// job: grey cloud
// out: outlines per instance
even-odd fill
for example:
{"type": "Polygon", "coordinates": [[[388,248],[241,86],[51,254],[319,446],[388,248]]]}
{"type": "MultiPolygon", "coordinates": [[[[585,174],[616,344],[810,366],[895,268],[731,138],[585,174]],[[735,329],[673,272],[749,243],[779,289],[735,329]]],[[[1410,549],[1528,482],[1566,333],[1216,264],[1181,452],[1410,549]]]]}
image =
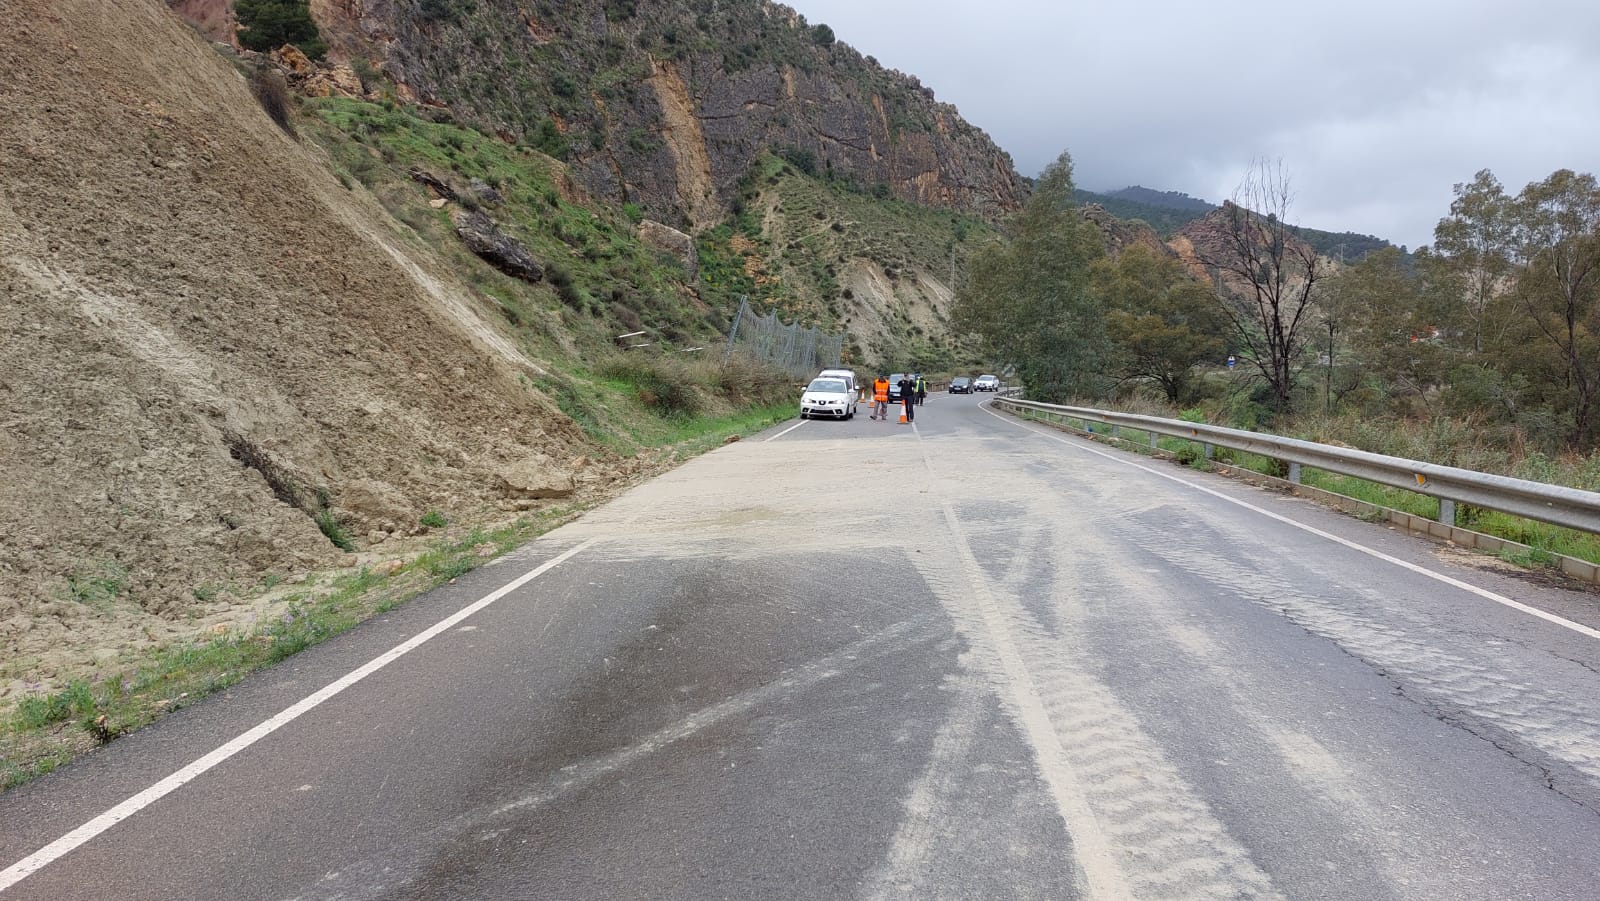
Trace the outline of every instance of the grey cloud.
{"type": "Polygon", "coordinates": [[[1448,211],[1452,185],[1490,167],[1511,190],[1562,167],[1595,172],[1600,145],[1600,59],[1591,46],[1600,33],[1600,4],[1570,0],[1423,2],[1355,0],[1337,5],[1232,1],[1099,3],[1029,0],[791,0],[810,21],[830,23],[840,38],[892,67],[914,74],[1011,153],[1020,171],[1033,176],[1064,149],[1073,153],[1079,185],[1106,190],[1136,183],[1195,194],[1215,202],[1229,195],[1253,158],[1280,159],[1295,182],[1297,219],[1308,226],[1376,234],[1413,247],[1430,242],[1433,225],[1448,211]]]}

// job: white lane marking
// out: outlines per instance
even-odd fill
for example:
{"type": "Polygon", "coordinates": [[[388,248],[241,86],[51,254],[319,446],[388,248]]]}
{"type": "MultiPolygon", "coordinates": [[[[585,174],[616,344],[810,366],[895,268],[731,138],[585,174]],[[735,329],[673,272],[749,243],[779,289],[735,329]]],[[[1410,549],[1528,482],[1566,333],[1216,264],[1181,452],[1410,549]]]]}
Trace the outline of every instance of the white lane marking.
{"type": "Polygon", "coordinates": [[[1183,485],[1303,531],[1507,607],[1526,613],[1591,638],[1600,639],[1600,630],[1566,619],[1560,616],[1519,602],[1494,592],[1456,579],[1300,522],[1179,477],[1127,459],[1123,455],[1106,452],[1050,433],[1016,418],[994,412],[986,403],[980,407],[992,416],[1012,423],[1033,433],[1183,485]]]}
{"type": "Polygon", "coordinates": [[[802,419],[801,421],[785,430],[765,440],[765,442],[770,442],[782,437],[806,424],[809,420],[802,419]]]}
{"type": "MultiPolygon", "coordinates": [[[[953,540],[952,546],[1005,677],[1005,682],[1037,762],[1071,838],[1073,849],[1087,885],[1087,896],[1096,901],[1118,901],[1134,897],[1126,877],[1112,851],[1100,822],[1088,802],[1083,785],[1071,764],[1030,670],[1006,627],[983,570],[972,549],[951,502],[941,498],[940,509],[953,540]]],[[[918,437],[926,470],[931,477],[936,473],[926,446],[918,437]]]]}
{"type": "Polygon", "coordinates": [[[600,538],[591,538],[533,569],[296,703],[82,825],[0,872],[0,892],[4,892],[22,880],[218,765],[430,640],[598,542],[600,538]]]}

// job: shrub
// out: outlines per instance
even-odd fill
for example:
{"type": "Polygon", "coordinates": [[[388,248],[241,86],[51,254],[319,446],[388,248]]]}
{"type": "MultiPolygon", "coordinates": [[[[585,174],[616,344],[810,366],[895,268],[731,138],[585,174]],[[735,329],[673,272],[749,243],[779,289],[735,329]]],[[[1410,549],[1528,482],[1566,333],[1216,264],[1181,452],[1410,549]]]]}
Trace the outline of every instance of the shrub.
{"type": "Polygon", "coordinates": [[[351,59],[351,67],[361,83],[363,91],[371,92],[381,81],[381,73],[367,58],[358,56],[351,59]]]}
{"type": "Polygon", "coordinates": [[[325,509],[316,513],[313,518],[319,529],[330,542],[343,551],[350,552],[355,550],[354,540],[333,515],[331,511],[325,509]]]}
{"type": "Polygon", "coordinates": [[[563,267],[556,265],[551,265],[547,270],[547,278],[556,291],[558,297],[565,303],[570,306],[581,309],[585,308],[584,298],[582,293],[575,284],[571,273],[563,267]]]}
{"type": "Polygon", "coordinates": [[[657,412],[668,416],[679,417],[693,416],[701,410],[701,397],[694,384],[694,376],[684,364],[659,358],[637,355],[618,355],[600,367],[601,375],[628,383],[633,386],[640,401],[657,412]]]}
{"type": "Polygon", "coordinates": [[[780,148],[778,154],[802,173],[809,176],[816,175],[816,156],[811,150],[792,145],[780,148]]]}
{"type": "Polygon", "coordinates": [[[282,75],[274,69],[263,66],[255,70],[250,79],[250,85],[253,93],[264,111],[283,131],[292,136],[296,136],[296,132],[290,117],[290,104],[287,85],[282,75]]]}

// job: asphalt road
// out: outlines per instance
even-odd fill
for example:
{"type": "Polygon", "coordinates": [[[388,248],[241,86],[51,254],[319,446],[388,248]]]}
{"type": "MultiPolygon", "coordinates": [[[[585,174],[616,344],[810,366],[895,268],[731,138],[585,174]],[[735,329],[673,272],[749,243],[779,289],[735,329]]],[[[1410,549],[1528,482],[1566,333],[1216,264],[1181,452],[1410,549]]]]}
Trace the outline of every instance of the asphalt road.
{"type": "Polygon", "coordinates": [[[789,424],[700,458],[485,568],[0,799],[0,899],[687,898],[1283,898],[1600,899],[1600,646],[1598,598],[1469,564],[1458,553],[1299,501],[997,416],[977,397],[934,396],[911,425],[867,420],[789,424]],[[1506,598],[1554,613],[1579,629],[1506,607],[1506,598]]]}

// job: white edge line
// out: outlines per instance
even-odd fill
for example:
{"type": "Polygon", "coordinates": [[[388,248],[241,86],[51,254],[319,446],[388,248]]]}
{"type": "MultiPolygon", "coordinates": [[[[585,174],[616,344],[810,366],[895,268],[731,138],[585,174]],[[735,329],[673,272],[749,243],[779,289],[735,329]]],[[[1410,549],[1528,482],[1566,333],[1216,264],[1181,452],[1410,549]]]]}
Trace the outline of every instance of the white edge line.
{"type": "Polygon", "coordinates": [[[1564,618],[1558,615],[1522,603],[1494,592],[1456,579],[1300,522],[1179,477],[1127,459],[1123,455],[1106,452],[1043,430],[1015,417],[996,413],[985,403],[982,408],[992,416],[1012,423],[1039,436],[1051,439],[1189,487],[1227,502],[1413,572],[1476,595],[1490,601],[1534,616],[1593,639],[1600,639],[1600,630],[1564,618]]]}
{"type": "Polygon", "coordinates": [[[810,420],[802,419],[800,422],[769,438],[764,440],[764,443],[776,440],[806,424],[810,420]]]}
{"type": "Polygon", "coordinates": [[[75,829],[0,872],[0,892],[4,892],[22,880],[257,742],[435,637],[596,543],[600,538],[591,538],[542,564],[331,683],[75,829]]]}

